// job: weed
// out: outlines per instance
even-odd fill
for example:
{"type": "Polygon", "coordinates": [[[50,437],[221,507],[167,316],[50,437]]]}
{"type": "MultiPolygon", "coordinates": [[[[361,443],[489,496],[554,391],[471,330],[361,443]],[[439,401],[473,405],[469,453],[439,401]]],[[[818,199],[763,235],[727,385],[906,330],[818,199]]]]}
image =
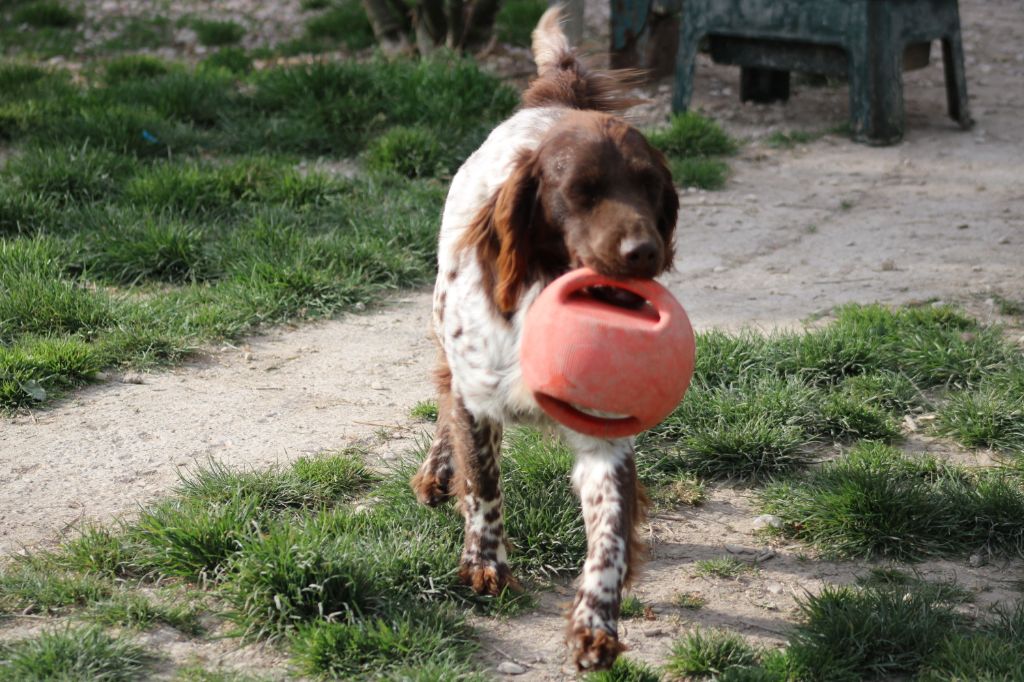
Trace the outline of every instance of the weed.
{"type": "Polygon", "coordinates": [[[509,0],[503,2],[495,20],[495,30],[499,40],[519,46],[529,47],[531,43],[531,35],[541,16],[547,8],[547,4],[542,0],[509,0]]]}
{"type": "Polygon", "coordinates": [[[766,140],[766,144],[771,147],[778,148],[791,149],[799,145],[804,145],[815,141],[825,135],[824,131],[813,132],[807,131],[797,131],[796,130],[786,132],[778,131],[768,136],[766,140]]]}
{"type": "Polygon", "coordinates": [[[77,25],[81,19],[79,15],[69,9],[59,2],[48,0],[41,0],[20,6],[14,11],[13,20],[16,24],[26,24],[35,28],[68,28],[77,25]]]}
{"type": "Polygon", "coordinates": [[[353,50],[364,49],[375,44],[372,28],[360,3],[353,0],[342,0],[329,8],[322,14],[307,21],[306,30],[308,38],[326,47],[340,43],[353,50]]]}
{"type": "Polygon", "coordinates": [[[450,666],[467,659],[476,647],[470,630],[463,619],[449,609],[402,613],[394,616],[330,622],[320,621],[299,628],[290,638],[291,649],[299,669],[306,674],[336,678],[346,678],[369,673],[379,674],[390,669],[423,666],[450,666]]]}
{"type": "Polygon", "coordinates": [[[679,474],[666,483],[660,485],[652,490],[652,495],[656,501],[672,505],[699,506],[707,500],[707,491],[703,481],[694,476],[686,474],[679,474]]]}
{"type": "Polygon", "coordinates": [[[435,133],[423,128],[395,127],[379,137],[370,144],[366,153],[366,166],[368,170],[375,172],[393,173],[410,178],[437,176],[451,169],[453,159],[447,158],[447,147],[443,146],[435,133]]]}
{"type": "Polygon", "coordinates": [[[191,27],[196,33],[198,41],[204,46],[216,47],[235,44],[241,41],[246,32],[244,27],[234,21],[220,21],[196,19],[191,22],[191,27]]]}
{"type": "Polygon", "coordinates": [[[104,79],[108,85],[114,85],[126,82],[151,79],[167,74],[169,70],[167,63],[150,55],[126,55],[110,60],[105,64],[104,79]]]}
{"type": "Polygon", "coordinates": [[[101,682],[127,682],[144,676],[150,657],[141,647],[124,638],[109,636],[99,627],[87,627],[76,629],[68,628],[45,631],[37,636],[12,643],[5,654],[4,678],[13,682],[36,680],[95,680],[101,682]]]}
{"type": "Polygon", "coordinates": [[[125,591],[118,591],[108,600],[93,602],[85,614],[90,621],[98,624],[141,629],[146,629],[159,625],[167,625],[185,634],[193,636],[201,634],[204,630],[199,620],[199,613],[195,605],[190,603],[178,604],[168,604],[156,602],[140,593],[125,591]]]}
{"type": "Polygon", "coordinates": [[[1024,301],[1013,300],[996,294],[993,299],[1000,314],[1007,316],[1024,316],[1024,301]]]}
{"type": "Polygon", "coordinates": [[[741,636],[722,630],[713,630],[703,631],[698,629],[690,632],[673,645],[668,662],[665,667],[668,672],[677,676],[720,676],[732,667],[754,666],[758,660],[758,653],[741,636]]]}
{"type": "Polygon", "coordinates": [[[751,572],[753,569],[751,565],[730,556],[725,556],[715,559],[700,560],[694,563],[697,576],[712,577],[723,579],[734,579],[743,574],[751,572]]]}
{"type": "Polygon", "coordinates": [[[201,67],[204,68],[224,69],[237,76],[247,74],[253,70],[253,58],[241,48],[235,47],[225,47],[212,54],[201,62],[201,67]]]}
{"type": "Polygon", "coordinates": [[[698,610],[707,604],[707,600],[699,593],[695,592],[679,592],[673,598],[672,603],[680,608],[691,610],[698,610]]]}
{"type": "Polygon", "coordinates": [[[643,618],[645,611],[645,606],[637,596],[633,595],[629,595],[621,600],[620,607],[620,618],[626,619],[643,618]]]}
{"type": "Polygon", "coordinates": [[[227,561],[240,550],[246,540],[258,530],[259,501],[252,497],[238,496],[221,503],[210,503],[200,499],[168,499],[144,510],[131,529],[131,537],[139,546],[136,562],[141,570],[151,570],[163,575],[177,576],[196,581],[218,580],[225,569],[227,561]]]}
{"type": "Polygon", "coordinates": [[[0,573],[0,613],[54,612],[69,607],[81,606],[107,598],[111,594],[112,586],[107,580],[94,576],[56,570],[46,556],[31,555],[11,562],[0,573]]]}
{"type": "Polygon", "coordinates": [[[954,392],[938,410],[937,428],[940,433],[949,436],[970,447],[988,447],[1003,450],[1011,454],[1024,455],[1024,394],[1020,390],[1024,385],[1024,372],[1017,383],[1009,382],[1003,385],[985,385],[974,391],[954,392]]]}
{"type": "Polygon", "coordinates": [[[174,39],[173,27],[168,19],[162,16],[148,17],[133,16],[125,18],[118,28],[117,34],[103,43],[101,51],[108,53],[146,49],[154,49],[158,47],[172,44],[174,39]]]}
{"type": "Polygon", "coordinates": [[[643,663],[620,656],[610,669],[587,674],[582,678],[587,682],[658,682],[663,678],[656,670],[643,663]]]}
{"type": "Polygon", "coordinates": [[[418,402],[410,411],[410,417],[425,421],[436,421],[438,417],[438,407],[436,401],[432,400],[418,402]]]}
{"type": "Polygon", "coordinates": [[[356,493],[364,490],[375,477],[366,468],[357,451],[344,451],[338,454],[299,458],[287,470],[238,471],[212,461],[192,472],[183,474],[175,492],[186,500],[211,504],[227,504],[239,500],[251,500],[260,511],[280,511],[290,509],[316,509],[349,499],[356,493]]]}
{"type": "Polygon", "coordinates": [[[736,143],[713,121],[693,112],[674,115],[667,128],[649,132],[647,136],[650,143],[670,156],[689,157],[703,157],[733,154],[737,147],[736,143]]]}
{"type": "Polygon", "coordinates": [[[799,603],[803,621],[796,626],[791,637],[787,656],[802,673],[801,679],[858,680],[869,678],[883,678],[916,672],[939,646],[950,630],[959,624],[959,618],[948,603],[937,601],[934,597],[903,589],[881,588],[857,590],[846,587],[827,586],[822,592],[799,603]]]}
{"type": "Polygon", "coordinates": [[[681,158],[671,157],[669,163],[674,182],[682,187],[694,187],[707,190],[718,190],[724,186],[728,177],[729,169],[728,164],[718,158],[685,157],[681,158]]]}

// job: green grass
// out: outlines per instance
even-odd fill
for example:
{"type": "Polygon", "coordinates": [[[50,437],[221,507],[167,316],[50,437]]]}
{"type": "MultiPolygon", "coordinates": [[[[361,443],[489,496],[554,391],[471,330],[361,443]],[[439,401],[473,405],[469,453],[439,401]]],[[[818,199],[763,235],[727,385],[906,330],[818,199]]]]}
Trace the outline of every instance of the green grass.
{"type": "Polygon", "coordinates": [[[707,604],[707,600],[701,595],[695,592],[680,592],[673,597],[672,602],[677,607],[689,610],[698,610],[702,608],[707,604]]]}
{"type": "Polygon", "coordinates": [[[766,144],[771,147],[786,149],[791,149],[799,145],[804,145],[816,141],[826,134],[826,131],[802,131],[795,130],[787,132],[778,131],[769,135],[766,139],[766,144]]]}
{"type": "Polygon", "coordinates": [[[694,564],[697,575],[705,577],[711,577],[723,579],[734,579],[753,570],[751,565],[730,556],[725,556],[714,559],[699,560],[694,564]]]}
{"type": "Polygon", "coordinates": [[[84,615],[87,620],[96,624],[143,630],[162,625],[171,627],[186,635],[197,636],[204,633],[204,629],[199,619],[199,611],[197,605],[190,603],[166,603],[136,592],[126,591],[117,591],[110,599],[93,603],[84,615]]]}
{"type": "Polygon", "coordinates": [[[697,629],[688,633],[673,645],[665,669],[674,676],[708,677],[721,675],[731,668],[753,666],[758,662],[758,652],[739,635],[723,630],[703,630],[697,629]]]}
{"type": "Polygon", "coordinates": [[[436,401],[432,400],[418,402],[410,411],[410,417],[420,420],[427,421],[436,421],[438,417],[438,407],[436,401]]]}
{"type": "Polygon", "coordinates": [[[199,43],[206,46],[217,47],[237,44],[244,36],[246,32],[245,28],[236,22],[197,19],[190,22],[191,27],[196,33],[199,43]]]}
{"type": "Polygon", "coordinates": [[[723,188],[729,175],[729,167],[727,163],[717,158],[683,157],[685,158],[670,157],[669,164],[675,183],[686,188],[695,187],[707,190],[717,190],[723,188]]]}
{"type": "Polygon", "coordinates": [[[61,3],[48,0],[42,0],[17,6],[13,14],[13,21],[19,24],[26,24],[34,28],[68,28],[76,25],[82,20],[80,16],[61,3]]]}
{"type": "Polygon", "coordinates": [[[151,658],[142,647],[122,637],[112,637],[96,626],[75,629],[69,628],[45,631],[34,637],[14,642],[6,647],[2,670],[4,679],[16,682],[35,680],[55,680],[113,682],[136,680],[145,675],[151,658]]]}
{"type": "Polygon", "coordinates": [[[543,0],[508,0],[502,4],[495,20],[495,29],[497,36],[500,41],[523,47],[529,47],[531,43],[531,35],[541,16],[549,5],[543,0]]]}
{"type": "Polygon", "coordinates": [[[0,172],[0,294],[3,346],[0,350],[0,410],[34,405],[56,398],[110,366],[144,367],[177,360],[207,341],[236,337],[269,323],[327,315],[370,300],[383,290],[424,282],[432,276],[437,222],[446,187],[428,176],[448,174],[488,128],[513,108],[516,94],[466,61],[335,63],[247,72],[247,64],[210,62],[194,70],[142,55],[101,62],[84,72],[85,84],[72,84],[66,74],[19,63],[0,64],[0,81],[7,97],[0,105],[0,135],[20,150],[0,172]],[[366,178],[342,179],[296,169],[296,155],[355,155],[369,144],[383,164],[366,178]],[[416,161],[400,153],[404,133],[462,138],[466,144],[446,146],[442,159],[416,161]]]}
{"type": "Polygon", "coordinates": [[[686,187],[695,187],[708,190],[716,190],[724,186],[728,176],[729,166],[720,157],[734,154],[738,147],[737,143],[731,138],[713,121],[693,112],[673,116],[667,128],[648,131],[647,135],[650,143],[666,154],[676,184],[686,187]]]}
{"type": "Polygon", "coordinates": [[[787,655],[793,665],[802,672],[802,679],[838,681],[886,678],[915,673],[937,649],[953,628],[959,625],[961,620],[950,604],[935,599],[930,595],[898,588],[854,590],[850,588],[828,586],[820,593],[800,603],[802,621],[791,636],[787,655]]]}
{"type": "Polygon", "coordinates": [[[1018,477],[996,470],[970,470],[927,458],[908,459],[889,446],[864,443],[854,448],[847,457],[831,462],[796,479],[769,485],[763,492],[763,510],[783,517],[786,534],[810,543],[831,555],[846,557],[883,557],[901,560],[915,560],[930,556],[957,556],[981,549],[1012,555],[1024,554],[1024,489],[1018,477]]]}
{"type": "Polygon", "coordinates": [[[360,3],[356,0],[337,0],[328,6],[324,12],[308,20],[306,24],[306,34],[309,42],[306,50],[313,51],[320,49],[336,49],[340,45],[352,50],[364,49],[376,45],[372,28],[360,3]]]}
{"type": "Polygon", "coordinates": [[[406,613],[386,618],[357,619],[353,621],[319,622],[299,628],[289,641],[297,668],[305,674],[340,679],[349,679],[358,675],[379,675],[384,672],[396,672],[411,668],[431,667],[457,669],[478,648],[462,617],[446,609],[406,613]]]}
{"type": "Polygon", "coordinates": [[[54,569],[44,558],[31,556],[13,560],[0,568],[0,614],[27,613],[45,614],[50,613],[65,613],[69,608],[79,607],[106,600],[113,594],[113,585],[109,580],[92,574],[54,569]]]}
{"type": "Polygon", "coordinates": [[[620,618],[625,619],[630,619],[641,618],[644,616],[645,606],[641,600],[634,595],[630,595],[622,599],[620,606],[620,618]]]}
{"type": "Polygon", "coordinates": [[[736,152],[737,144],[713,121],[693,112],[687,112],[673,116],[667,128],[652,131],[647,134],[651,144],[670,156],[689,157],[708,157],[728,155],[736,152]]]}
{"type": "Polygon", "coordinates": [[[899,441],[903,417],[938,410],[936,433],[948,434],[968,446],[992,446],[1011,456],[1020,454],[1020,400],[1024,362],[1021,352],[1004,339],[998,327],[984,327],[950,307],[890,309],[874,305],[841,307],[830,324],[811,331],[764,336],[748,333],[729,335],[714,331],[698,334],[696,367],[690,390],[678,408],[661,424],[638,438],[639,470],[658,496],[670,477],[682,473],[713,479],[763,481],[801,471],[816,455],[819,444],[899,441]]]}
{"type": "Polygon", "coordinates": [[[643,663],[622,656],[618,658],[610,669],[587,674],[582,678],[587,682],[659,682],[663,678],[655,669],[643,663]]]}

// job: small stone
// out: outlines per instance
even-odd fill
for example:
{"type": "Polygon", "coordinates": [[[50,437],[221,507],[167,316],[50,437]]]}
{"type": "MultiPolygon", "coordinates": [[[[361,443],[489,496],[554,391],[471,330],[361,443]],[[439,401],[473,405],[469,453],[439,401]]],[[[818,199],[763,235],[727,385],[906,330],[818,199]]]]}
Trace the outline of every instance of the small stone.
{"type": "Polygon", "coordinates": [[[964,223],[957,225],[957,229],[962,230],[968,229],[970,224],[964,223]]]}
{"type": "Polygon", "coordinates": [[[884,259],[881,264],[881,271],[895,271],[897,268],[894,260],[890,259],[884,259]]]}
{"type": "Polygon", "coordinates": [[[356,302],[353,307],[354,310],[359,312],[363,311],[367,308],[366,307],[365,303],[361,302],[356,302]]]}
{"type": "Polygon", "coordinates": [[[128,384],[144,384],[145,382],[144,376],[142,374],[135,372],[130,372],[125,374],[121,378],[121,383],[128,384]]]}
{"type": "Polygon", "coordinates": [[[782,518],[776,515],[764,514],[755,518],[752,523],[752,527],[756,530],[761,530],[767,528],[781,529],[784,524],[782,518]]]}
{"type": "Polygon", "coordinates": [[[729,268],[725,266],[719,265],[720,266],[716,266],[711,270],[715,273],[722,273],[728,271],[729,268]]]}
{"type": "Polygon", "coordinates": [[[755,563],[761,563],[768,560],[773,559],[776,555],[776,550],[768,548],[762,551],[755,557],[755,563]]]}
{"type": "Polygon", "coordinates": [[[374,382],[369,386],[373,390],[386,390],[386,387],[382,384],[378,382],[374,382]]]}
{"type": "Polygon", "coordinates": [[[526,673],[527,669],[526,667],[511,661],[504,661],[497,666],[497,672],[507,675],[520,675],[526,673]]]}
{"type": "Polygon", "coordinates": [[[643,632],[644,636],[649,637],[659,637],[664,635],[664,630],[660,628],[655,628],[657,629],[645,630],[643,632]]]}
{"type": "Polygon", "coordinates": [[[905,415],[903,419],[903,425],[906,431],[912,433],[917,432],[918,428],[917,422],[909,415],[905,415]]]}
{"type": "Polygon", "coordinates": [[[770,593],[774,595],[779,595],[784,591],[784,587],[782,584],[773,582],[766,585],[766,590],[770,593]]]}
{"type": "Polygon", "coordinates": [[[753,555],[757,553],[756,549],[741,546],[732,544],[725,544],[724,547],[729,554],[746,555],[753,555]]]}
{"type": "Polygon", "coordinates": [[[975,568],[983,566],[988,563],[987,557],[980,554],[972,554],[969,558],[969,565],[975,568]]]}

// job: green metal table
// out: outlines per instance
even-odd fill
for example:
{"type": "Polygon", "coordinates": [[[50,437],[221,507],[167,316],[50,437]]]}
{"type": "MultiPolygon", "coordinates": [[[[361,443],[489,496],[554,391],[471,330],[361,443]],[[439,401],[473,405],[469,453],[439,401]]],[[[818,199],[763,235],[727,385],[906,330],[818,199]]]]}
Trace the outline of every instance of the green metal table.
{"type": "MultiPolygon", "coordinates": [[[[682,0],[673,111],[685,111],[690,104],[697,51],[703,44],[715,62],[741,66],[740,99],[765,102],[788,99],[790,71],[848,77],[851,125],[855,139],[872,144],[891,144],[903,137],[904,121],[902,70],[927,64],[931,41],[941,40],[949,116],[964,129],[971,127],[957,0],[682,0]]],[[[652,0],[612,0],[612,44],[634,34],[652,0]]]]}

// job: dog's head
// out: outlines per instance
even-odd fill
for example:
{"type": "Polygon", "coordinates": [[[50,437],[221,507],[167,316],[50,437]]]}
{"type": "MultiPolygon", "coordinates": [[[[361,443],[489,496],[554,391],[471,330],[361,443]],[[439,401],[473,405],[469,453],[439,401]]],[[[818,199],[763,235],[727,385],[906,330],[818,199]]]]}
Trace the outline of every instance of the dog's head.
{"type": "Polygon", "coordinates": [[[525,285],[539,279],[549,279],[576,267],[586,266],[608,276],[651,278],[670,268],[673,261],[673,238],[679,203],[664,157],[635,129],[615,116],[591,111],[573,111],[551,129],[537,149],[520,156],[507,180],[482,210],[466,234],[464,243],[475,246],[485,268],[493,267],[491,287],[496,308],[505,314],[514,310],[525,285]]]}

